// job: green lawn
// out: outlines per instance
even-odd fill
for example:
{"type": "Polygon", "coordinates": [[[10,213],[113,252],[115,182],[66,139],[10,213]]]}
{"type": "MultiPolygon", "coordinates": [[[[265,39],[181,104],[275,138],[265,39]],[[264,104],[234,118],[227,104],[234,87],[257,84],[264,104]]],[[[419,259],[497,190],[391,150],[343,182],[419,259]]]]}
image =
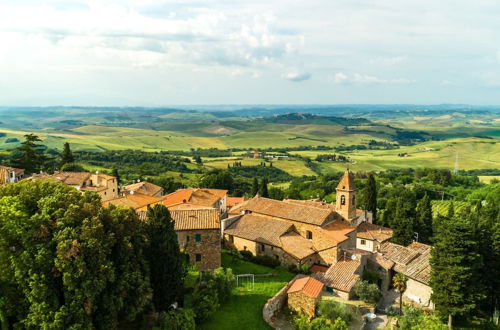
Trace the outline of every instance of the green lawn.
{"type": "MultiPolygon", "coordinates": [[[[271,329],[262,318],[262,309],[267,300],[280,290],[286,283],[292,279],[294,275],[283,268],[273,269],[241,260],[233,261],[229,253],[223,252],[222,257],[222,266],[233,269],[234,274],[245,274],[249,273],[256,274],[265,274],[274,273],[276,276],[268,277],[255,277],[255,288],[251,291],[243,290],[242,287],[235,288],[233,297],[221,307],[214,317],[209,321],[198,327],[201,329],[211,329],[215,330],[230,329],[271,329]]],[[[246,285],[245,289],[250,288],[246,285]]]]}

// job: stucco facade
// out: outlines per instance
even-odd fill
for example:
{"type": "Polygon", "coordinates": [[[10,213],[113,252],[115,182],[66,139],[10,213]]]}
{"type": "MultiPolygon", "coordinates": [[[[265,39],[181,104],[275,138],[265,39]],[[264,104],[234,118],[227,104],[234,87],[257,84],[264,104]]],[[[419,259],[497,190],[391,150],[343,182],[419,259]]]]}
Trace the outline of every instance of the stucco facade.
{"type": "Polygon", "coordinates": [[[431,287],[427,285],[410,278],[409,278],[407,282],[407,288],[403,295],[404,299],[413,303],[421,307],[426,307],[434,310],[434,305],[431,300],[432,291],[431,287]]]}

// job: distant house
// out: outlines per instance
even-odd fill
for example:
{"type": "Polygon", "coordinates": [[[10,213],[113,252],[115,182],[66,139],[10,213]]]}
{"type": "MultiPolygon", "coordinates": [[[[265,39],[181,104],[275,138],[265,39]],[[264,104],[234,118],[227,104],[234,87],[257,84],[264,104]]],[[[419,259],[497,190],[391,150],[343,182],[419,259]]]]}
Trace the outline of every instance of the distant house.
{"type": "Polygon", "coordinates": [[[245,201],[244,197],[227,197],[226,200],[226,205],[227,209],[231,209],[231,208],[241,204],[245,201]]]}
{"type": "Polygon", "coordinates": [[[254,150],[255,151],[251,151],[249,154],[249,157],[254,158],[262,158],[262,154],[261,153],[254,150]]]}
{"type": "Polygon", "coordinates": [[[288,307],[300,313],[304,313],[310,317],[314,317],[315,315],[316,307],[321,297],[321,293],[323,289],[324,285],[323,283],[314,278],[309,276],[310,277],[296,278],[287,291],[288,297],[288,307]]]}
{"type": "Polygon", "coordinates": [[[19,181],[23,178],[25,170],[23,169],[15,168],[11,167],[3,166],[0,165],[0,185],[12,183],[15,183],[19,181]]]}
{"type": "Polygon", "coordinates": [[[138,193],[143,195],[154,196],[159,197],[163,195],[163,188],[159,186],[146,181],[143,181],[139,182],[124,186],[121,190],[124,194],[131,194],[138,193]]]}
{"type": "Polygon", "coordinates": [[[213,271],[221,266],[221,250],[220,227],[220,219],[218,209],[186,209],[184,210],[174,210],[170,211],[172,218],[175,222],[175,230],[177,234],[180,248],[186,252],[189,257],[189,262],[198,266],[199,270],[204,271],[213,271]]]}
{"type": "Polygon", "coordinates": [[[181,189],[164,196],[162,203],[171,210],[201,208],[214,208],[218,209],[221,216],[226,214],[227,208],[227,190],[200,188],[189,188],[187,189],[181,189]]]}
{"type": "Polygon", "coordinates": [[[116,177],[100,173],[96,171],[95,173],[85,172],[60,172],[56,171],[51,175],[45,173],[35,174],[28,178],[30,180],[54,180],[73,187],[81,192],[90,191],[95,192],[100,196],[102,201],[118,198],[118,186],[116,177]]]}
{"type": "Polygon", "coordinates": [[[377,225],[367,222],[363,222],[357,226],[356,243],[356,248],[367,251],[373,252],[377,251],[378,247],[383,243],[387,241],[392,238],[393,234],[392,229],[377,225]]]}

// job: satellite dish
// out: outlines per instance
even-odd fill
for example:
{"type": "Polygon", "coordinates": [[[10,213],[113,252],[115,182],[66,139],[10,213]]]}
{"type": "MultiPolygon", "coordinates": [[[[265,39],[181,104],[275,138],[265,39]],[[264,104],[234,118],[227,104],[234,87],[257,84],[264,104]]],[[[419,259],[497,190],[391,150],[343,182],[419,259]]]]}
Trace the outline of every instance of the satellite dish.
{"type": "Polygon", "coordinates": [[[352,255],[351,258],[351,260],[356,260],[356,256],[354,255],[352,255]]]}

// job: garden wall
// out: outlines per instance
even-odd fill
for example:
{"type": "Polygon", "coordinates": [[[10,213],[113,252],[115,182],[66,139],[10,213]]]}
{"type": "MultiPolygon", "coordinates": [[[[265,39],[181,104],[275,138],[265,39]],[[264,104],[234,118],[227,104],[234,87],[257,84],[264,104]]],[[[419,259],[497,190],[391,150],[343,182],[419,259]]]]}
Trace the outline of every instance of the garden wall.
{"type": "Polygon", "coordinates": [[[275,317],[276,313],[284,307],[287,301],[287,291],[293,282],[298,278],[304,277],[306,276],[302,274],[298,274],[274,296],[268,300],[263,309],[263,319],[272,327],[276,329],[278,328],[275,322],[275,317]]]}

